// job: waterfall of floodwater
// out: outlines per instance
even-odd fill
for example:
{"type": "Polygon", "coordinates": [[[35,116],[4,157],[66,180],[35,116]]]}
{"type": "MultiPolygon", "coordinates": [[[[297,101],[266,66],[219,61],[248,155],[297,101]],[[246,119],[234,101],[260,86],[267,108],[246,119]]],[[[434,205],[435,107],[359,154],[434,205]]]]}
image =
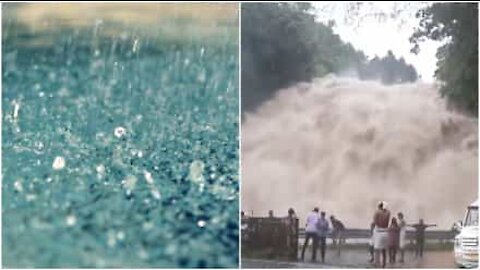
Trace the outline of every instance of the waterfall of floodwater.
{"type": "Polygon", "coordinates": [[[463,218],[467,206],[477,198],[478,185],[478,125],[477,120],[446,109],[446,103],[439,95],[435,85],[422,83],[385,86],[375,82],[369,82],[332,76],[280,90],[274,98],[261,106],[256,112],[247,113],[242,125],[242,209],[248,215],[265,216],[271,208],[276,216],[286,216],[289,206],[295,209],[303,227],[305,215],[315,206],[338,217],[348,227],[365,228],[369,226],[378,201],[385,200],[392,213],[403,212],[408,222],[414,222],[423,217],[427,223],[435,223],[442,229],[449,229],[454,222],[463,218]]]}

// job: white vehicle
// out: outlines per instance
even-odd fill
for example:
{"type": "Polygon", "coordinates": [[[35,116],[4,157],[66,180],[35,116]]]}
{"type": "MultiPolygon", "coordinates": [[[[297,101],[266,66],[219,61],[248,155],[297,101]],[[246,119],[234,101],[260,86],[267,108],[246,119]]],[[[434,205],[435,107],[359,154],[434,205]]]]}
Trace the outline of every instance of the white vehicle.
{"type": "Polygon", "coordinates": [[[461,267],[474,268],[478,267],[478,235],[479,223],[478,200],[468,206],[464,222],[463,223],[459,222],[455,225],[455,229],[460,232],[455,236],[454,252],[456,264],[461,267]]]}

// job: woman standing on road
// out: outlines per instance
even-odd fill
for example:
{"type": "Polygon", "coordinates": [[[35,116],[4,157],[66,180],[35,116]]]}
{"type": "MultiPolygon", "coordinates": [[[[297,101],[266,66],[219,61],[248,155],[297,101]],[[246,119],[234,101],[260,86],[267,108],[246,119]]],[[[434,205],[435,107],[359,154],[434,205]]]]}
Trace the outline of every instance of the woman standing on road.
{"type": "Polygon", "coordinates": [[[399,243],[400,258],[399,262],[402,263],[404,262],[404,255],[406,243],[406,231],[407,225],[404,219],[404,216],[402,212],[399,212],[397,216],[398,216],[398,224],[400,228],[399,243]]]}
{"type": "Polygon", "coordinates": [[[400,232],[400,228],[395,217],[393,217],[391,223],[391,224],[388,230],[389,238],[389,248],[388,246],[389,252],[389,260],[390,264],[394,264],[396,261],[396,255],[399,245],[400,232]]]}

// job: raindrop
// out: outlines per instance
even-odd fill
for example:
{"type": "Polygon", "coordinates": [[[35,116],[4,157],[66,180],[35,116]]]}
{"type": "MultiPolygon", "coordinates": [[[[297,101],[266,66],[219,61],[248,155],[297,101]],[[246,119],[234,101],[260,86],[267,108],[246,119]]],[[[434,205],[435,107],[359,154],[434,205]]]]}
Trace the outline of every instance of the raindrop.
{"type": "Polygon", "coordinates": [[[70,227],[75,225],[76,223],[76,219],[75,215],[68,215],[66,218],[65,223],[66,221],[67,226],[69,226],[70,227]]]}
{"type": "Polygon", "coordinates": [[[134,176],[132,175],[128,175],[123,182],[123,185],[124,187],[127,191],[127,193],[131,193],[135,188],[137,180],[138,179],[134,176]]]}
{"type": "Polygon", "coordinates": [[[146,252],[143,248],[138,251],[138,256],[142,259],[147,259],[148,257],[148,255],[147,250],[146,252]]]}
{"type": "Polygon", "coordinates": [[[204,164],[203,162],[199,160],[194,160],[190,165],[189,178],[191,181],[198,182],[202,182],[204,181],[203,172],[204,168],[204,164]]]}
{"type": "Polygon", "coordinates": [[[156,199],[158,200],[161,199],[161,195],[159,191],[156,189],[152,189],[151,192],[152,196],[156,199]]]}
{"type": "Polygon", "coordinates": [[[144,176],[146,181],[148,184],[152,184],[154,183],[153,178],[151,173],[145,170],[144,172],[144,176]]]}
{"type": "Polygon", "coordinates": [[[206,223],[207,222],[203,220],[199,220],[197,223],[198,227],[202,228],[205,227],[206,223]]]}
{"type": "Polygon", "coordinates": [[[15,100],[14,101],[13,99],[12,104],[14,107],[12,117],[13,115],[13,120],[16,121],[17,121],[19,113],[20,107],[20,103],[15,100]]]}
{"type": "Polygon", "coordinates": [[[151,228],[152,230],[154,226],[153,222],[144,222],[143,225],[143,229],[147,231],[151,230],[151,228]]]}
{"type": "Polygon", "coordinates": [[[123,231],[119,231],[118,233],[117,231],[117,239],[120,240],[124,240],[125,238],[125,233],[123,231]]]}
{"type": "Polygon", "coordinates": [[[108,231],[107,241],[107,245],[110,247],[114,247],[116,244],[116,237],[113,231],[108,231]]]}
{"type": "Polygon", "coordinates": [[[35,200],[37,196],[34,194],[27,194],[25,197],[27,202],[29,202],[35,200]]]}
{"type": "Polygon", "coordinates": [[[35,147],[37,151],[42,151],[44,148],[44,144],[40,141],[36,141],[34,144],[35,147]]]}
{"type": "Polygon", "coordinates": [[[139,45],[139,40],[137,39],[135,39],[133,46],[133,50],[132,48],[133,53],[136,53],[138,51],[139,45]]]}
{"type": "Polygon", "coordinates": [[[18,180],[14,182],[14,189],[18,192],[23,192],[23,187],[22,183],[18,180]]]}
{"type": "Polygon", "coordinates": [[[53,169],[56,170],[60,170],[64,168],[66,164],[65,159],[63,157],[59,156],[57,156],[54,160],[52,166],[53,169]]]}
{"type": "Polygon", "coordinates": [[[118,138],[120,138],[126,135],[126,129],[123,127],[116,127],[114,131],[114,135],[118,138]]]}
{"type": "Polygon", "coordinates": [[[105,173],[105,166],[102,164],[101,164],[96,167],[96,171],[97,173],[102,175],[103,174],[105,173]]]}

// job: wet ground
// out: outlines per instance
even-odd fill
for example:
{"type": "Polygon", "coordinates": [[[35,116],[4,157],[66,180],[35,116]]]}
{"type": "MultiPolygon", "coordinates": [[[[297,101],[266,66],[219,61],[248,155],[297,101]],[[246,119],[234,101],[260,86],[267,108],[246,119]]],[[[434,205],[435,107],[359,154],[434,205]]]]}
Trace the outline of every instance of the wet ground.
{"type": "MultiPolygon", "coordinates": [[[[128,18],[146,18],[146,14],[131,14],[132,10],[128,5],[117,10],[105,5],[102,12],[96,12],[96,7],[90,7],[90,13],[80,12],[78,18],[63,18],[78,8],[87,9],[88,5],[19,5],[7,4],[3,6],[2,91],[2,266],[9,268],[83,268],[238,267],[238,40],[223,27],[207,24],[227,31],[218,38],[192,39],[185,30],[188,20],[179,25],[179,18],[166,18],[171,30],[178,30],[183,39],[166,38],[156,22],[156,12],[152,24],[132,25],[128,18]],[[32,18],[32,10],[40,12],[39,21],[30,22],[21,18],[32,18]],[[99,14],[119,15],[114,19],[102,18],[99,14]],[[91,19],[82,21],[82,15],[91,19]]],[[[161,7],[155,5],[143,8],[162,11],[161,7]]],[[[232,16],[232,32],[236,31],[236,19],[232,16]]]]}
{"type": "MultiPolygon", "coordinates": [[[[306,258],[304,262],[296,262],[280,261],[256,259],[242,259],[241,264],[241,268],[375,268],[369,261],[369,253],[365,250],[353,249],[351,250],[344,250],[339,257],[334,251],[327,251],[325,263],[314,263],[310,262],[311,253],[307,252],[305,253],[306,258]]],[[[388,268],[455,268],[454,260],[452,251],[429,251],[425,253],[423,258],[416,259],[413,253],[409,251],[405,255],[405,263],[398,263],[391,265],[387,265],[388,268]]]]}

